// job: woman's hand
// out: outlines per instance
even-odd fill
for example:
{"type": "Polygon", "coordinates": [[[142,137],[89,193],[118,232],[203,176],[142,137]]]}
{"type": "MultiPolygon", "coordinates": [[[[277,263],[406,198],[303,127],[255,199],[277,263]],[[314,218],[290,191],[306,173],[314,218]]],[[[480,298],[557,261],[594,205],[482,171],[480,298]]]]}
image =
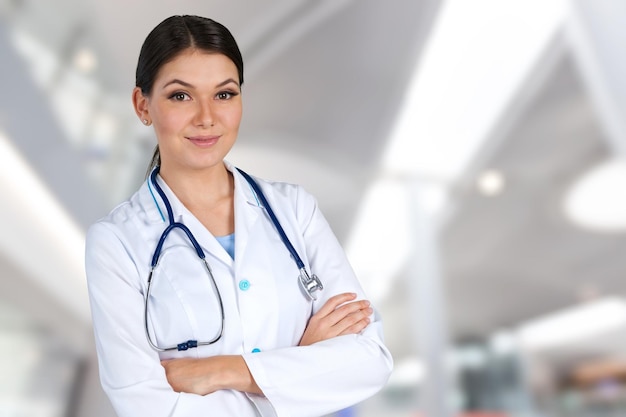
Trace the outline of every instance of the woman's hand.
{"type": "Polygon", "coordinates": [[[353,301],[357,295],[353,293],[344,293],[331,297],[320,310],[311,317],[299,345],[305,346],[337,336],[349,334],[356,334],[365,328],[370,322],[369,317],[373,312],[369,302],[365,300],[353,301]]]}
{"type": "MultiPolygon", "coordinates": [[[[243,392],[262,394],[261,390],[256,383],[242,357],[238,355],[224,355],[197,359],[191,358],[186,358],[166,360],[161,362],[165,370],[168,382],[174,391],[204,395],[223,389],[232,389],[243,392]]],[[[344,293],[331,297],[318,312],[311,317],[299,345],[305,346],[340,335],[355,334],[364,329],[370,323],[369,316],[374,312],[367,300],[353,301],[357,295],[353,293],[344,293]]]]}
{"type": "Polygon", "coordinates": [[[186,358],[167,360],[160,362],[165,369],[168,382],[174,391],[206,395],[221,389],[232,389],[244,392],[263,394],[256,383],[242,357],[237,355],[224,355],[197,359],[191,358],[186,358]]]}

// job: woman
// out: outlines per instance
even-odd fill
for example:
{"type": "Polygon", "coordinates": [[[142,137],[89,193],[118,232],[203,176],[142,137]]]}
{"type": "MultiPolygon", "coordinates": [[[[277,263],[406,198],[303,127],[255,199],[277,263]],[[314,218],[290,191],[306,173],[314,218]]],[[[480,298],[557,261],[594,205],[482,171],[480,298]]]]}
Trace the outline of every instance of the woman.
{"type": "Polygon", "coordinates": [[[153,126],[158,140],[151,173],[142,187],[129,199],[91,227],[87,234],[86,267],[102,384],[119,416],[319,416],[351,405],[374,394],[385,384],[393,362],[383,342],[381,321],[368,304],[340,246],[314,201],[300,186],[249,178],[224,160],[236,140],[242,112],[243,61],[231,32],[214,20],[193,16],[173,16],[160,23],[147,37],[141,49],[132,99],[138,118],[147,126],[153,126]],[[298,285],[300,265],[310,274],[310,282],[298,285]],[[281,226],[297,254],[290,253],[278,230],[281,226]],[[321,276],[323,288],[312,277],[312,271],[321,276]],[[269,213],[272,208],[280,225],[274,224],[269,213]],[[299,253],[303,265],[295,264],[299,253]]]}

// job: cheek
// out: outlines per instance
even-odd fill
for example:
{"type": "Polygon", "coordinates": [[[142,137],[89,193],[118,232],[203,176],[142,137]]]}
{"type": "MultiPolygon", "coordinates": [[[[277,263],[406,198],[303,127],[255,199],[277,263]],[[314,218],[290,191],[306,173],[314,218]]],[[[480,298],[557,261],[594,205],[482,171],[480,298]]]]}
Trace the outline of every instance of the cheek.
{"type": "Polygon", "coordinates": [[[236,129],[238,129],[241,121],[242,115],[242,110],[243,109],[239,108],[230,111],[225,114],[225,120],[231,128],[236,129]]]}
{"type": "Polygon", "coordinates": [[[155,130],[157,133],[157,135],[165,135],[178,131],[183,124],[184,126],[185,120],[184,113],[173,111],[169,111],[161,112],[157,112],[154,120],[155,130]]]}

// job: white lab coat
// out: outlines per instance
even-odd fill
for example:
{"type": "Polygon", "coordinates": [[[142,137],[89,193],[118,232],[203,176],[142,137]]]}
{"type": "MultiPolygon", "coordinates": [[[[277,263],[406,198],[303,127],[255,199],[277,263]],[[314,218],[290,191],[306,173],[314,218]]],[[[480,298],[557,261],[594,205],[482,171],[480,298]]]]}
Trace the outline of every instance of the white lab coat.
{"type": "MultiPolygon", "coordinates": [[[[360,300],[366,298],[340,246],[312,196],[296,185],[257,180],[295,248],[308,269],[319,276],[325,286],[314,303],[306,299],[297,283],[298,269],[247,181],[227,162],[226,167],[234,174],[235,244],[234,261],[211,234],[181,203],[159,176],[158,180],[172,205],[175,220],[186,225],[193,233],[205,252],[224,302],[225,328],[221,339],[215,344],[182,352],[157,353],[149,346],[145,334],[143,317],[144,295],[152,256],[158,240],[168,223],[165,207],[155,190],[151,193],[147,182],[127,201],[89,228],[86,245],[86,269],[102,386],[120,417],[277,416],[320,416],[356,403],[376,393],[386,382],[392,367],[392,358],[384,345],[380,317],[374,312],[371,323],[361,334],[336,337],[305,347],[297,346],[309,319],[331,296],[344,292],[356,292],[360,300]],[[183,357],[202,357],[223,354],[241,354],[265,397],[225,389],[205,396],[174,392],[168,383],[160,359],[183,357]]],[[[220,317],[207,307],[206,298],[214,300],[205,274],[198,277],[179,277],[174,272],[183,271],[190,260],[181,261],[178,255],[167,257],[168,275],[160,275],[161,289],[153,288],[163,300],[150,306],[150,329],[159,343],[176,343],[194,338],[209,339],[215,334],[220,317]]],[[[180,232],[172,232],[164,246],[164,257],[171,250],[190,245],[180,232]]]]}

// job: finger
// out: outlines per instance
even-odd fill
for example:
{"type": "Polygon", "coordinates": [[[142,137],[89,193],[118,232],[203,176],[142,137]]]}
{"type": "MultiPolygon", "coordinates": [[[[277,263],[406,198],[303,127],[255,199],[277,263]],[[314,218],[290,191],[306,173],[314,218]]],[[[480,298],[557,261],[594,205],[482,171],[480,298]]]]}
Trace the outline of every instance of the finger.
{"type": "Polygon", "coordinates": [[[161,360],[161,365],[162,365],[166,372],[167,373],[170,368],[171,362],[171,360],[163,360],[162,362],[161,360]]]}
{"type": "Polygon", "coordinates": [[[369,320],[369,316],[374,312],[371,308],[365,308],[352,313],[346,316],[336,323],[333,328],[337,335],[341,334],[345,329],[349,328],[359,322],[363,320],[369,320]]]}
{"type": "Polygon", "coordinates": [[[350,326],[346,328],[338,334],[338,336],[350,334],[356,334],[360,332],[366,328],[370,323],[370,318],[366,317],[350,326]]]}
{"type": "Polygon", "coordinates": [[[349,315],[359,312],[359,311],[369,309],[370,313],[368,315],[372,312],[369,301],[365,300],[359,300],[361,301],[356,301],[345,304],[338,308],[328,315],[328,321],[333,325],[337,323],[349,315]]]}
{"type": "Polygon", "coordinates": [[[314,316],[323,317],[328,315],[337,309],[337,307],[352,300],[356,298],[356,293],[342,293],[329,298],[326,302],[314,316]]]}

